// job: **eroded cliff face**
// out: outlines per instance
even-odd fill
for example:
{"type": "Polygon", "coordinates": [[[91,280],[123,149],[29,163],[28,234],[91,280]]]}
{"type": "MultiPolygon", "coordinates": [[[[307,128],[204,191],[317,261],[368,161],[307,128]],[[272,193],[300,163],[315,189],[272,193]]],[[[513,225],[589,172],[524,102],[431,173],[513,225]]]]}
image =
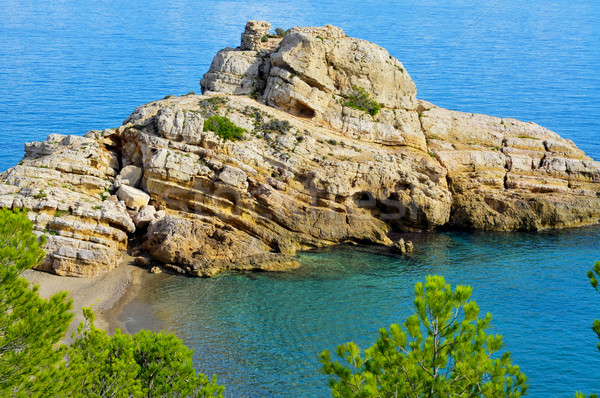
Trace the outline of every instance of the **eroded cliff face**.
{"type": "Polygon", "coordinates": [[[422,102],[421,123],[428,142],[429,150],[447,171],[449,184],[453,199],[449,225],[484,230],[524,230],[529,231],[550,228],[573,227],[596,223],[600,217],[600,163],[589,158],[570,141],[562,138],[555,133],[531,122],[527,123],[512,119],[450,111],[422,102]]]}
{"type": "Polygon", "coordinates": [[[170,97],[138,107],[120,128],[89,132],[83,137],[51,135],[44,143],[27,144],[24,161],[1,175],[0,206],[29,209],[38,233],[48,235],[47,257],[39,268],[62,275],[92,276],[115,267],[131,239],[141,240],[141,263],[157,262],[194,275],[211,276],[224,270],[281,270],[298,266],[294,258],[296,251],[348,242],[390,245],[389,231],[427,230],[446,225],[485,230],[532,230],[585,225],[598,222],[600,215],[600,164],[587,157],[573,143],[535,124],[446,110],[416,99],[416,88],[401,63],[375,44],[346,36],[341,29],[330,26],[292,29],[284,38],[262,39],[271,27],[265,22],[249,21],[240,47],[220,50],[201,82],[203,96],[170,97]],[[225,117],[245,131],[241,140],[224,139],[225,134],[211,131],[215,116],[225,117]]]}

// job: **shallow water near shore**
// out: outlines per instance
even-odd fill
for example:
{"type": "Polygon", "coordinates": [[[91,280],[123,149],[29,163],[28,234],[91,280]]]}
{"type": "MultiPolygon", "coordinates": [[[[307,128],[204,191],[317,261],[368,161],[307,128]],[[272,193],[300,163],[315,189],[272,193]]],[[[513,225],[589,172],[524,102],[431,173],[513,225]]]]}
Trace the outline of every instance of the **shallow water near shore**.
{"type": "MultiPolygon", "coordinates": [[[[451,109],[533,121],[573,141],[590,156],[600,161],[600,2],[587,0],[477,1],[472,0],[340,1],[212,1],[176,2],[149,0],[81,2],[70,0],[52,2],[7,0],[0,2],[0,103],[3,118],[0,127],[0,172],[20,161],[25,141],[43,140],[49,133],[82,134],[89,130],[118,126],[138,105],[169,95],[200,91],[198,82],[219,49],[238,44],[245,22],[250,19],[265,19],[280,27],[334,24],[349,34],[379,44],[400,60],[417,85],[418,97],[451,109]]],[[[600,392],[600,356],[590,324],[600,313],[600,295],[592,290],[584,274],[600,256],[598,227],[553,232],[504,234],[449,232],[414,237],[416,252],[410,257],[389,257],[355,246],[299,255],[302,267],[289,273],[225,275],[209,280],[166,275],[147,275],[140,294],[119,317],[131,332],[143,327],[173,331],[193,349],[199,371],[218,374],[229,396],[327,396],[326,378],[318,373],[317,353],[351,339],[366,347],[377,338],[377,329],[403,320],[411,311],[414,284],[429,274],[442,274],[450,284],[470,284],[481,309],[493,313],[493,331],[504,335],[506,347],[529,378],[531,397],[566,397],[577,391],[600,392]]]]}
{"type": "Polygon", "coordinates": [[[217,374],[227,389],[227,396],[238,397],[272,396],[277,397],[328,396],[327,378],[320,374],[317,356],[324,349],[332,350],[342,342],[353,341],[366,348],[375,341],[378,329],[404,320],[412,311],[415,284],[430,274],[442,274],[451,285],[468,284],[474,288],[473,296],[484,313],[491,312],[494,318],[491,333],[503,334],[506,348],[529,378],[531,397],[561,397],[573,395],[576,390],[591,392],[600,390],[596,369],[600,368],[600,356],[596,348],[597,338],[590,328],[593,320],[600,312],[600,296],[590,285],[584,274],[600,256],[600,226],[579,229],[533,233],[486,233],[448,232],[412,236],[417,250],[407,257],[382,255],[380,249],[344,246],[325,251],[299,254],[301,268],[283,273],[228,274],[211,279],[201,279],[162,275],[124,309],[130,320],[125,324],[131,333],[143,328],[173,332],[195,351],[194,359],[200,371],[217,374]]]}

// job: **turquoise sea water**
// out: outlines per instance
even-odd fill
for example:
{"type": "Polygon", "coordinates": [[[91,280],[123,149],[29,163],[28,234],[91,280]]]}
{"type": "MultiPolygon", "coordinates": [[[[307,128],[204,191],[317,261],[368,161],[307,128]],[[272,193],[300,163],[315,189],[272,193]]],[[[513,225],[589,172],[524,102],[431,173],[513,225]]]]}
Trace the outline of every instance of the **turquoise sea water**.
{"type": "MultiPolygon", "coordinates": [[[[349,35],[373,41],[401,60],[417,84],[418,97],[448,108],[534,121],[569,138],[596,160],[600,160],[600,2],[587,0],[518,0],[294,1],[196,1],[150,0],[32,1],[2,0],[0,8],[0,171],[20,161],[24,142],[42,139],[50,133],[82,134],[89,130],[117,126],[140,104],[172,94],[200,91],[198,82],[218,49],[237,45],[246,19],[266,19],[281,27],[333,24],[342,27],[349,35]]],[[[317,371],[316,353],[351,339],[366,346],[376,338],[376,329],[404,319],[410,312],[413,284],[431,273],[442,274],[452,283],[471,284],[481,308],[494,314],[494,331],[504,335],[507,348],[529,377],[532,397],[564,397],[579,389],[600,392],[600,357],[590,325],[593,317],[600,317],[600,296],[590,288],[584,273],[599,256],[598,227],[536,234],[491,234],[447,232],[416,237],[417,251],[411,258],[393,258],[351,247],[301,255],[302,269],[282,274],[228,275],[208,280],[158,276],[154,288],[127,309],[135,318],[127,326],[133,330],[143,324],[175,331],[194,351],[199,370],[218,373],[230,396],[326,396],[325,380],[317,371]]]]}
{"type": "Polygon", "coordinates": [[[366,348],[374,342],[379,328],[401,322],[412,313],[415,283],[421,281],[429,274],[444,275],[448,283],[472,285],[474,289],[473,297],[478,303],[483,313],[491,312],[493,316],[492,334],[503,334],[506,348],[529,378],[531,397],[569,397],[578,389],[588,391],[600,391],[600,354],[596,348],[597,338],[590,327],[593,317],[600,315],[600,295],[589,286],[585,273],[594,260],[600,258],[600,227],[530,234],[518,233],[443,233],[416,235],[412,237],[417,249],[411,257],[384,256],[369,248],[346,246],[319,253],[300,254],[301,268],[290,272],[226,275],[210,279],[187,278],[179,276],[158,276],[154,284],[125,309],[126,328],[131,331],[151,327],[176,333],[188,345],[195,349],[195,359],[200,371],[217,373],[231,397],[300,397],[327,396],[327,379],[319,373],[318,353],[325,349],[333,350],[341,342],[354,341],[366,348]]]}

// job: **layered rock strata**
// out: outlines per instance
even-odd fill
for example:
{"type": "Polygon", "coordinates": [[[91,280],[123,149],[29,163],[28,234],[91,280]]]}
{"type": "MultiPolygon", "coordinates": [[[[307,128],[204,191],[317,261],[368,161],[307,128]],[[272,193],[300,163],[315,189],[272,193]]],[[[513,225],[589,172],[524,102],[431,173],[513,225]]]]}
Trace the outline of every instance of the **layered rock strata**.
{"type": "MultiPolygon", "coordinates": [[[[348,242],[390,245],[389,231],[428,230],[444,226],[488,230],[534,230],[585,225],[598,222],[600,215],[600,167],[571,142],[535,124],[446,110],[417,99],[415,85],[401,63],[377,45],[346,36],[342,30],[332,26],[291,29],[285,37],[263,39],[270,26],[266,22],[249,21],[240,47],[220,50],[201,82],[203,96],[170,97],[138,107],[120,128],[89,132],[83,137],[50,135],[45,142],[28,144],[23,161],[0,176],[0,206],[27,208],[39,234],[47,234],[47,257],[39,268],[62,275],[92,276],[116,266],[131,237],[143,240],[140,250],[153,261],[197,276],[211,276],[224,270],[284,270],[298,265],[293,256],[297,251],[348,242]],[[242,140],[230,140],[231,127],[222,127],[226,118],[243,131],[242,140]]],[[[399,252],[410,251],[400,241],[395,246],[399,252]]]]}
{"type": "Polygon", "coordinates": [[[92,138],[51,134],[45,142],[27,144],[25,150],[26,154],[21,163],[1,174],[0,207],[29,209],[29,218],[33,221],[38,234],[45,234],[47,238],[46,250],[47,256],[38,268],[61,275],[76,276],[92,276],[115,267],[121,259],[121,252],[127,248],[128,234],[134,233],[136,228],[124,204],[108,193],[120,167],[117,153],[109,146],[92,138]]]}

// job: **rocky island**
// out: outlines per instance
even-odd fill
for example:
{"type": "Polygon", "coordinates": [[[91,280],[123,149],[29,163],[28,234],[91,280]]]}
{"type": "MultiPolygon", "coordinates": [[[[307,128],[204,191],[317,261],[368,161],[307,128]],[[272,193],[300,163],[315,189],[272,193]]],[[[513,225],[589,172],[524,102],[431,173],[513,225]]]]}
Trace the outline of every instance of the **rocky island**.
{"type": "Polygon", "coordinates": [[[269,23],[249,20],[238,47],[220,50],[201,82],[203,95],[170,96],[138,107],[119,128],[88,132],[84,137],[52,134],[45,141],[27,144],[23,161],[0,175],[0,207],[26,208],[38,234],[47,235],[46,256],[39,269],[60,275],[91,277],[115,268],[126,251],[134,252],[140,265],[160,264],[196,276],[211,276],[226,270],[283,270],[297,266],[294,256],[297,251],[349,242],[393,245],[389,232],[431,230],[442,227],[505,231],[573,227],[596,223],[600,218],[600,163],[589,158],[570,141],[534,123],[448,110],[416,98],[416,87],[402,63],[376,44],[346,36],[341,29],[328,25],[323,27],[293,28],[281,37],[269,34],[269,23]]]}

